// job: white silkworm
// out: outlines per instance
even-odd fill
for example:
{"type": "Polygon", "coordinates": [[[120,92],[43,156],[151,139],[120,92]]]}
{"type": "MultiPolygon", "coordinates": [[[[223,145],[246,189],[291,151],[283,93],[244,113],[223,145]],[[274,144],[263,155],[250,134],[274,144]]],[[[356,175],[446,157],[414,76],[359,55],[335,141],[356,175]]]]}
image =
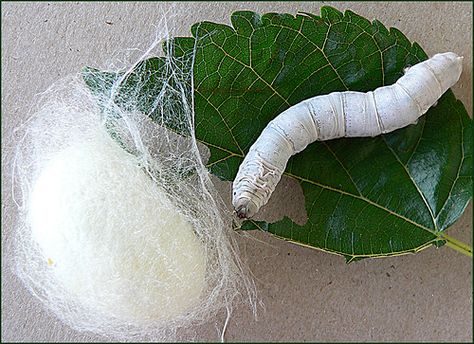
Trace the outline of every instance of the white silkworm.
{"type": "Polygon", "coordinates": [[[375,136],[393,131],[414,123],[452,86],[458,81],[462,71],[462,57],[450,52],[435,55],[431,58],[407,69],[402,77],[393,85],[381,87],[366,93],[349,91],[343,92],[336,92],[307,99],[289,108],[272,120],[252,146],[239,168],[237,175],[233,183],[233,205],[239,218],[249,218],[254,216],[262,206],[266,204],[279,181],[290,157],[303,150],[311,143],[317,140],[327,140],[344,137],[356,137],[375,136]]]}

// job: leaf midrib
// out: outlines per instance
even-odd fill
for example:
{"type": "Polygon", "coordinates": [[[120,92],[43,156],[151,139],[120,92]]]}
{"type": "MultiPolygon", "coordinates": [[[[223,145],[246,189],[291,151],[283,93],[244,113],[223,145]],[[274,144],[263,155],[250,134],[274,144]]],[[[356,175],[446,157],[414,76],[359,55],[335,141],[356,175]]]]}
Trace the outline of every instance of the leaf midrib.
{"type": "Polygon", "coordinates": [[[437,224],[438,219],[440,215],[444,209],[447,203],[450,198],[455,185],[459,179],[460,177],[460,172],[465,159],[464,142],[464,134],[465,128],[461,115],[459,111],[456,111],[459,122],[460,120],[461,130],[461,152],[462,156],[459,162],[456,177],[451,185],[450,190],[443,204],[443,205],[437,214],[435,219],[437,224]]]}
{"type": "MultiPolygon", "coordinates": [[[[438,230],[436,222],[433,211],[427,200],[425,196],[409,172],[406,165],[401,161],[399,157],[395,152],[388,144],[384,136],[382,134],[382,140],[386,146],[401,166],[403,170],[406,174],[425,204],[425,206],[429,212],[430,216],[434,229],[435,232],[438,232],[438,230]]],[[[420,136],[420,137],[418,141],[419,142],[423,133],[423,129],[420,135],[420,136]]],[[[424,130],[424,125],[423,128],[424,130]]]]}
{"type": "MultiPolygon", "coordinates": [[[[418,228],[422,229],[428,232],[436,237],[439,237],[439,232],[436,231],[414,221],[383,206],[374,202],[362,195],[358,195],[327,185],[311,180],[302,177],[285,171],[283,175],[294,179],[300,182],[305,182],[322,188],[328,190],[342,194],[351,197],[358,199],[380,209],[413,225],[418,228]]],[[[226,157],[225,157],[206,165],[206,168],[222,162],[232,157],[237,157],[243,159],[245,155],[234,153],[233,152],[226,157]]],[[[202,139],[198,139],[198,141],[205,145],[208,145],[220,150],[228,152],[229,151],[213,144],[210,144],[202,139]]],[[[410,178],[417,190],[423,195],[419,189],[414,181],[410,178]]],[[[434,224],[435,219],[431,215],[432,213],[430,208],[428,208],[430,212],[430,216],[434,224]]]]}

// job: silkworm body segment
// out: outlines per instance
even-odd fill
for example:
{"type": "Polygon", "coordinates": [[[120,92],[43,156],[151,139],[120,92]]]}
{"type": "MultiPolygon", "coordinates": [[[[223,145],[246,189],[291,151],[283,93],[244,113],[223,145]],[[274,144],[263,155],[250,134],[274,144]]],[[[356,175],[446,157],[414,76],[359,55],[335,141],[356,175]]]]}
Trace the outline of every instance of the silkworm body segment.
{"type": "Polygon", "coordinates": [[[279,181],[291,156],[305,149],[307,145],[317,140],[327,140],[344,137],[371,137],[390,132],[414,123],[452,86],[458,81],[462,71],[462,57],[450,52],[435,55],[431,58],[408,68],[403,76],[394,84],[377,88],[366,93],[349,91],[343,92],[336,92],[307,99],[287,109],[270,122],[250,149],[239,169],[233,184],[233,205],[239,218],[249,218],[254,216],[262,206],[266,204],[279,181]]]}

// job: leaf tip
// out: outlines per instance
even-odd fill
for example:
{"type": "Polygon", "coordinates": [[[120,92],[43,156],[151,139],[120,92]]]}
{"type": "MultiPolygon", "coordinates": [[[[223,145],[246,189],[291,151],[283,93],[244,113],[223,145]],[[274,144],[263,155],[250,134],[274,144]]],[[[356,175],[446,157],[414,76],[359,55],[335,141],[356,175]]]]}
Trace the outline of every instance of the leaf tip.
{"type": "Polygon", "coordinates": [[[237,33],[242,34],[247,36],[246,34],[250,35],[250,32],[261,26],[262,26],[262,16],[256,12],[250,11],[236,11],[231,14],[231,20],[232,26],[237,33]]]}
{"type": "Polygon", "coordinates": [[[330,6],[325,5],[320,8],[321,16],[323,19],[327,19],[330,22],[336,21],[341,19],[343,16],[342,12],[335,8],[330,6]]]}

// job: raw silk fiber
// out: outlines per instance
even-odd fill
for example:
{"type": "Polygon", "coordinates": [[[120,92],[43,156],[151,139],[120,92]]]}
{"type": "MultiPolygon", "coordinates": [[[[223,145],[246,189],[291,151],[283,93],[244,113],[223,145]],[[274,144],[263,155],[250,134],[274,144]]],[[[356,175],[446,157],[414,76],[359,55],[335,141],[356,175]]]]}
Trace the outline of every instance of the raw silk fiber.
{"type": "Polygon", "coordinates": [[[235,301],[244,300],[254,308],[254,286],[240,260],[233,237],[232,216],[217,194],[202,160],[194,134],[192,67],[194,54],[178,59],[171,57],[172,47],[168,46],[165,53],[157,51],[160,44],[169,37],[163,34],[136,62],[123,69],[111,69],[105,78],[97,80],[98,72],[90,69],[60,81],[40,95],[32,115],[17,131],[21,136],[14,162],[15,197],[20,214],[14,242],[16,272],[29,290],[57,317],[72,328],[122,340],[149,338],[153,340],[175,340],[177,330],[206,322],[224,309],[226,325],[235,301]],[[155,55],[163,56],[159,71],[150,72],[144,60],[155,55]],[[84,76],[94,76],[94,92],[84,83],[84,76]]]}

